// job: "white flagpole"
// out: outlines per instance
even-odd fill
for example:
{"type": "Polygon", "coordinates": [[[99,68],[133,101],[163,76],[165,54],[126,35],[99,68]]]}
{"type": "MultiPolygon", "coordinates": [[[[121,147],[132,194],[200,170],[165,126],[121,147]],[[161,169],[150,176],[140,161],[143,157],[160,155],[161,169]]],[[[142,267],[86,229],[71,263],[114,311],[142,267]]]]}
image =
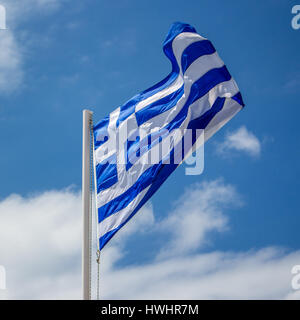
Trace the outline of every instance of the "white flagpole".
{"type": "Polygon", "coordinates": [[[91,300],[91,261],[90,257],[91,253],[91,234],[92,230],[91,223],[91,214],[90,210],[91,196],[91,156],[91,138],[90,138],[92,119],[93,112],[88,110],[83,110],[83,130],[82,163],[82,198],[83,220],[83,232],[82,255],[82,274],[83,296],[83,300],[91,300]]]}

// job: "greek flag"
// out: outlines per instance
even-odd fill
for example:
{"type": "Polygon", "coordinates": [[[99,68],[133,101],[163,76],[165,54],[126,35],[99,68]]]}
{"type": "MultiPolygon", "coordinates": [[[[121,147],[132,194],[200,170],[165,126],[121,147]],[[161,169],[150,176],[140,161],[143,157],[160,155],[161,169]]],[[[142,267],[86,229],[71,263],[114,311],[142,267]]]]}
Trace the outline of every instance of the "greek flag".
{"type": "Polygon", "coordinates": [[[190,25],[178,22],[172,25],[164,42],[163,49],[165,54],[172,64],[172,71],[165,79],[152,87],[138,94],[123,105],[115,110],[107,117],[98,122],[93,128],[94,138],[94,163],[97,198],[99,247],[100,251],[116,233],[121,228],[127,223],[159,188],[168,177],[183,161],[188,156],[195,150],[199,136],[196,132],[200,130],[204,131],[204,142],[208,139],[234,116],[244,106],[242,98],[237,85],[210,41],[196,33],[195,29],[190,25]],[[188,130],[194,131],[189,135],[191,143],[185,145],[183,141],[188,134],[188,130]],[[180,153],[181,161],[173,161],[180,153]],[[165,140],[171,142],[162,146],[165,140]]]}

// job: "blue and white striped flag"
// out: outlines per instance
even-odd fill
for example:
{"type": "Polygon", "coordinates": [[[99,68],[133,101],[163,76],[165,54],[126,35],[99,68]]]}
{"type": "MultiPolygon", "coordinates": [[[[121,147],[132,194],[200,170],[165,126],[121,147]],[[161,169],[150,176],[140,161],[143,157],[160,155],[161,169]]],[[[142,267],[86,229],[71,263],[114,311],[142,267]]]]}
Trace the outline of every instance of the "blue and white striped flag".
{"type": "Polygon", "coordinates": [[[149,89],[138,94],[94,126],[94,160],[96,177],[99,245],[101,250],[118,230],[127,223],[157,190],[182,161],[173,161],[175,156],[181,151],[182,160],[193,151],[199,138],[197,134],[192,134],[190,146],[186,147],[183,141],[189,129],[196,131],[201,129],[204,133],[204,142],[208,139],[235,115],[244,105],[237,85],[210,41],[197,34],[195,29],[190,25],[178,22],[172,25],[163,46],[164,52],[172,64],[172,72],[163,80],[149,89]],[[164,141],[170,140],[172,134],[173,139],[158,158],[158,161],[152,161],[161,148],[164,141]],[[173,160],[167,163],[166,158],[173,160]],[[179,144],[184,147],[176,148],[179,144]]]}

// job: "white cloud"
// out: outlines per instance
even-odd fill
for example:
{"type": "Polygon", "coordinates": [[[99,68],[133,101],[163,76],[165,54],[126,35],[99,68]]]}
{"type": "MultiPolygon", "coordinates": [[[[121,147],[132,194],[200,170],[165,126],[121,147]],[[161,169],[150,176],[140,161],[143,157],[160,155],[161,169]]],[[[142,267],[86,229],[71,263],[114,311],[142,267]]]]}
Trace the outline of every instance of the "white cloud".
{"type": "MultiPolygon", "coordinates": [[[[185,257],[180,256],[139,266],[133,266],[119,270],[110,266],[109,271],[106,267],[102,272],[101,289],[105,299],[276,299],[295,298],[295,293],[291,288],[291,267],[300,259],[300,251],[287,254],[276,248],[268,248],[263,250],[240,253],[215,252],[185,257]]],[[[104,264],[109,256],[109,250],[103,254],[104,264]]]]}
{"type": "Polygon", "coordinates": [[[62,4],[69,0],[2,0],[0,4],[4,5],[7,11],[7,19],[14,23],[19,23],[17,22],[24,19],[28,19],[29,16],[33,16],[37,12],[45,12],[43,13],[51,12],[58,9],[62,4]],[[18,21],[14,21],[15,18],[18,21]]]}
{"type": "Polygon", "coordinates": [[[171,238],[167,247],[163,249],[160,256],[168,256],[180,253],[180,254],[189,253],[203,245],[207,244],[207,234],[211,231],[224,231],[227,227],[227,217],[222,213],[225,205],[233,204],[239,202],[239,197],[233,187],[229,185],[225,185],[222,180],[218,180],[207,183],[196,184],[186,191],[184,195],[179,200],[176,207],[160,225],[163,230],[171,233],[171,238]]]}
{"type": "Polygon", "coordinates": [[[101,39],[100,45],[101,53],[105,55],[109,55],[109,56],[113,53],[119,54],[121,51],[123,56],[129,56],[137,52],[137,37],[136,30],[131,28],[126,28],[121,30],[120,29],[121,34],[105,39],[101,39]]]}
{"type": "Polygon", "coordinates": [[[153,212],[153,208],[151,204],[152,203],[147,203],[136,216],[127,223],[126,228],[115,237],[115,241],[119,242],[120,243],[124,243],[129,236],[136,233],[144,233],[150,230],[154,225],[155,221],[153,212]]]}
{"type": "MultiPolygon", "coordinates": [[[[151,205],[145,207],[110,243],[101,254],[101,297],[107,299],[163,299],[228,299],[232,298],[249,299],[298,299],[299,293],[291,289],[292,267],[300,262],[300,251],[288,252],[278,248],[266,248],[244,252],[228,252],[194,253],[193,249],[204,245],[210,230],[223,231],[228,224],[223,206],[232,206],[239,202],[239,198],[234,188],[219,180],[194,185],[177,204],[171,214],[161,221],[155,222],[151,205]],[[169,254],[155,256],[147,263],[130,265],[122,268],[118,267],[118,261],[126,255],[126,241],[131,237],[136,237],[137,232],[147,232],[154,237],[160,232],[164,232],[166,236],[162,251],[169,254]],[[180,232],[179,214],[188,217],[189,223],[182,226],[185,234],[180,232]],[[181,241],[176,240],[176,233],[181,241]]],[[[7,291],[0,290],[0,298],[15,299],[81,299],[81,200],[80,193],[67,189],[59,191],[52,191],[28,197],[13,195],[0,201],[0,265],[6,266],[7,280],[7,291]]]]}
{"type": "Polygon", "coordinates": [[[58,9],[61,4],[67,0],[2,0],[1,4],[6,8],[7,28],[6,30],[0,30],[1,34],[0,41],[0,94],[7,94],[12,92],[19,88],[24,78],[24,52],[26,45],[26,43],[20,39],[19,30],[19,24],[24,20],[32,19],[36,13],[44,12],[45,13],[52,12],[58,9]]]}
{"type": "MultiPolygon", "coordinates": [[[[17,298],[26,297],[38,298],[55,296],[61,289],[67,297],[69,289],[74,287],[74,276],[78,277],[81,268],[80,259],[81,219],[80,205],[81,199],[80,194],[69,189],[60,191],[50,191],[43,194],[25,198],[14,194],[0,202],[0,219],[1,223],[0,230],[1,237],[0,262],[7,270],[7,285],[9,296],[17,298]],[[10,287],[14,292],[9,291],[10,287]],[[63,289],[67,282],[67,287],[63,289]],[[55,291],[51,291],[56,286],[55,291]]],[[[79,288],[80,282],[76,287],[79,288]]]]}
{"type": "Polygon", "coordinates": [[[0,93],[9,93],[15,89],[21,84],[23,76],[22,63],[22,56],[20,47],[16,40],[13,32],[9,30],[1,30],[0,45],[0,93]]]}
{"type": "Polygon", "coordinates": [[[244,125],[235,131],[227,134],[223,143],[218,144],[218,152],[226,155],[231,154],[232,150],[244,152],[251,156],[256,157],[260,155],[261,149],[261,144],[258,138],[254,134],[247,130],[247,129],[244,125]]]}
{"type": "Polygon", "coordinates": [[[289,78],[285,83],[283,86],[284,89],[289,92],[298,92],[300,85],[300,76],[297,71],[290,73],[289,78]]]}

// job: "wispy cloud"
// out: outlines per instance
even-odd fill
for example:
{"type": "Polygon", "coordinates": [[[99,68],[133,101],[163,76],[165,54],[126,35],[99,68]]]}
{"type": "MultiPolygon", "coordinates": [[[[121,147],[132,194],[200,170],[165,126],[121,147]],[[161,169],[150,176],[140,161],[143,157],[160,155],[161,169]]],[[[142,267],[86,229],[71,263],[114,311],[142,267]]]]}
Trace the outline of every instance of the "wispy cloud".
{"type": "MultiPolygon", "coordinates": [[[[291,268],[299,261],[300,251],[286,253],[277,248],[265,248],[260,250],[238,253],[214,252],[206,254],[200,254],[183,257],[177,256],[164,260],[160,260],[139,266],[132,266],[122,269],[115,268],[113,264],[109,264],[110,255],[112,252],[108,251],[103,254],[103,264],[108,265],[102,272],[101,286],[104,299],[116,299],[277,299],[296,298],[296,293],[291,288],[291,268]]],[[[121,251],[113,253],[115,257],[122,255],[121,251]]]]}
{"type": "Polygon", "coordinates": [[[22,55],[20,47],[16,40],[13,32],[9,30],[1,30],[0,43],[0,93],[9,93],[17,88],[21,84],[23,77],[22,55]]]}
{"type": "Polygon", "coordinates": [[[25,75],[24,66],[24,51],[27,44],[18,36],[19,26],[22,21],[30,19],[37,13],[43,12],[44,13],[52,12],[58,9],[62,3],[68,0],[2,0],[0,4],[4,5],[7,11],[7,25],[8,29],[4,30],[0,30],[1,34],[0,41],[0,94],[8,94],[18,89],[22,83],[25,75]]]}
{"type": "Polygon", "coordinates": [[[70,0],[2,0],[1,3],[6,7],[8,14],[8,19],[13,23],[18,23],[18,21],[22,21],[24,19],[28,19],[28,17],[33,15],[37,12],[42,12],[46,13],[54,11],[58,9],[61,5],[70,0]]]}
{"type": "MultiPolygon", "coordinates": [[[[297,298],[297,293],[291,289],[292,267],[300,261],[300,251],[287,252],[279,248],[263,248],[259,250],[250,250],[243,252],[226,252],[216,251],[205,254],[193,253],[194,249],[205,244],[210,231],[223,231],[229,224],[224,208],[240,203],[239,197],[234,187],[219,180],[195,185],[177,204],[171,214],[161,221],[155,221],[151,205],[144,207],[102,252],[101,263],[101,291],[103,299],[213,299],[247,298],[254,299],[273,299],[297,298]],[[118,261],[126,255],[126,240],[137,238],[137,233],[146,231],[154,236],[163,231],[166,235],[161,251],[147,263],[119,268],[118,261]],[[188,223],[183,223],[187,217],[188,223]],[[168,254],[161,255],[169,250],[168,254]]],[[[0,291],[0,299],[81,299],[81,193],[69,189],[58,191],[51,191],[28,197],[13,195],[0,201],[0,232],[1,236],[0,255],[0,264],[6,266],[7,276],[7,291],[0,291]]]]}
{"type": "Polygon", "coordinates": [[[251,132],[244,126],[243,126],[233,132],[227,133],[225,140],[221,143],[217,144],[217,149],[218,153],[225,155],[230,155],[234,151],[243,152],[253,157],[258,157],[261,152],[261,143],[259,139],[251,132]]]}
{"type": "Polygon", "coordinates": [[[168,216],[165,220],[160,223],[160,228],[163,232],[167,232],[171,235],[167,246],[163,248],[159,256],[160,257],[172,256],[178,254],[186,254],[192,252],[196,249],[206,244],[208,240],[208,233],[212,231],[222,231],[226,230],[228,226],[226,217],[223,212],[225,206],[230,205],[235,205],[240,203],[240,198],[233,186],[224,184],[221,180],[209,182],[205,182],[201,184],[196,184],[186,191],[184,195],[179,199],[176,207],[168,216]]]}
{"type": "MultiPolygon", "coordinates": [[[[299,92],[300,84],[300,77],[299,73],[295,73],[290,78],[284,85],[284,89],[285,89],[289,92],[299,92]]],[[[297,71],[299,72],[299,70],[297,71]]]]}
{"type": "Polygon", "coordinates": [[[80,77],[78,73],[74,73],[76,74],[65,75],[60,78],[60,83],[65,86],[66,85],[68,86],[73,85],[79,81],[80,77]]]}
{"type": "Polygon", "coordinates": [[[127,28],[123,30],[122,29],[121,34],[115,36],[111,38],[102,39],[100,45],[101,53],[105,55],[118,54],[118,56],[121,51],[122,55],[131,55],[137,52],[137,34],[135,29],[129,29],[127,28]]]}

